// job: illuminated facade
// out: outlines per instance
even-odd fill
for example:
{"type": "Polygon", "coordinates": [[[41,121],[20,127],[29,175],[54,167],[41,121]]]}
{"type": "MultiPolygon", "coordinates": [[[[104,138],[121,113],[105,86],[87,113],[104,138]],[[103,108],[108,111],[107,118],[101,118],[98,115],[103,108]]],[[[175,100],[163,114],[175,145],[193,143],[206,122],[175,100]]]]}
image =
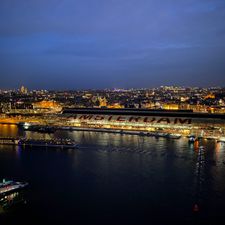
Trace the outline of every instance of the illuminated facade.
{"type": "Polygon", "coordinates": [[[32,124],[54,126],[60,128],[85,129],[89,130],[91,129],[113,130],[122,131],[154,132],[177,133],[184,135],[194,134],[199,136],[200,135],[206,137],[218,137],[225,136],[225,114],[194,113],[186,110],[181,111],[161,110],[152,110],[130,109],[108,109],[90,108],[92,109],[84,108],[77,108],[75,109],[66,109],[61,112],[63,113],[45,114],[26,114],[28,115],[14,114],[1,116],[0,121],[2,123],[13,123],[26,122],[32,124]]]}
{"type": "Polygon", "coordinates": [[[174,133],[178,132],[185,135],[192,133],[199,135],[200,133],[209,136],[220,135],[224,135],[225,125],[225,115],[213,114],[206,114],[194,113],[190,111],[149,110],[145,110],[111,109],[69,109],[62,112],[61,119],[65,125],[74,127],[93,128],[113,129],[126,130],[133,130],[146,132],[153,131],[158,131],[174,133]]]}
{"type": "Polygon", "coordinates": [[[59,108],[60,106],[57,102],[53,101],[50,101],[44,100],[40,102],[37,102],[33,103],[33,105],[34,109],[39,108],[43,108],[41,109],[45,108],[48,109],[59,108]]]}

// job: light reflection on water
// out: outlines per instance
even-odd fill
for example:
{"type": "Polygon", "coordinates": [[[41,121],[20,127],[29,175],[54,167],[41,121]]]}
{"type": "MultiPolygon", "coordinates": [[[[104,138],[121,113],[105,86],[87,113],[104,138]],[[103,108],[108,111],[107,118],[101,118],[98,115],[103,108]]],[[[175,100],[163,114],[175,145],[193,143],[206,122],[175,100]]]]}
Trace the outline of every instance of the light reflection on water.
{"type": "Polygon", "coordinates": [[[3,137],[16,137],[18,134],[18,130],[17,125],[2,124],[1,126],[0,124],[0,136],[3,137]]]}
{"type": "Polygon", "coordinates": [[[14,192],[4,195],[0,196],[0,214],[5,214],[9,212],[9,210],[12,210],[12,208],[18,206],[22,204],[26,204],[26,200],[25,200],[23,191],[16,191],[18,192],[14,192]]]}
{"type": "MultiPolygon", "coordinates": [[[[204,159],[204,167],[201,174],[201,204],[200,215],[204,220],[208,219],[212,221],[214,216],[223,217],[223,208],[225,208],[225,184],[224,180],[225,174],[225,147],[223,143],[202,140],[193,144],[189,143],[187,138],[182,138],[177,140],[133,135],[126,135],[107,133],[75,131],[58,131],[54,134],[45,134],[34,132],[26,132],[26,136],[32,138],[71,138],[79,143],[80,148],[64,150],[60,149],[22,149],[11,146],[0,146],[0,166],[1,176],[11,176],[20,180],[29,181],[33,186],[30,192],[31,203],[28,210],[30,214],[37,217],[36,210],[42,207],[47,211],[41,211],[41,216],[45,217],[48,211],[48,217],[55,217],[59,219],[61,213],[62,218],[72,216],[74,211],[79,212],[77,216],[78,221],[85,212],[93,216],[95,223],[101,219],[107,224],[107,218],[111,218],[115,222],[117,217],[121,221],[125,218],[130,218],[126,224],[130,224],[136,220],[144,224],[142,218],[149,218],[149,214],[154,221],[163,212],[166,221],[173,221],[181,217],[185,222],[192,219],[192,207],[196,200],[196,170],[199,145],[205,146],[204,159]],[[41,196],[45,196],[46,206],[42,206],[41,196]],[[115,213],[115,217],[108,216],[111,212],[115,213]],[[214,209],[216,204],[220,209],[214,209]],[[57,211],[59,206],[62,212],[57,211]]],[[[7,132],[7,136],[16,135],[14,128],[7,132]]]]}

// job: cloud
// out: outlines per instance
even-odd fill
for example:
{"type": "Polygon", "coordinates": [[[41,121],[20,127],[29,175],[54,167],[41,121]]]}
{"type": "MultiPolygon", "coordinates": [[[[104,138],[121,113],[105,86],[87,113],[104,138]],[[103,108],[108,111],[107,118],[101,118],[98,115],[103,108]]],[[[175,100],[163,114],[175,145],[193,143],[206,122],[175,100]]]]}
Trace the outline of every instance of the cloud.
{"type": "MultiPolygon", "coordinates": [[[[38,0],[19,0],[0,0],[0,7],[0,74],[24,74],[25,80],[37,71],[47,76],[49,81],[54,74],[61,74],[65,77],[72,78],[74,73],[87,77],[99,74],[112,74],[116,77],[124,76],[129,82],[137,74],[148,80],[149,74],[159,74],[166,73],[171,80],[180,79],[181,83],[187,76],[206,73],[209,79],[209,84],[212,80],[209,74],[215,69],[217,80],[223,80],[221,74],[225,75],[221,60],[224,59],[225,35],[225,0],[219,0],[143,0],[57,0],[38,0]],[[195,70],[189,70],[192,65],[195,70]],[[66,70],[67,76],[62,72],[66,70]],[[204,69],[207,64],[208,70],[204,69]]],[[[201,82],[201,79],[196,78],[196,82],[201,82]]],[[[158,78],[152,75],[157,83],[158,78]]]]}

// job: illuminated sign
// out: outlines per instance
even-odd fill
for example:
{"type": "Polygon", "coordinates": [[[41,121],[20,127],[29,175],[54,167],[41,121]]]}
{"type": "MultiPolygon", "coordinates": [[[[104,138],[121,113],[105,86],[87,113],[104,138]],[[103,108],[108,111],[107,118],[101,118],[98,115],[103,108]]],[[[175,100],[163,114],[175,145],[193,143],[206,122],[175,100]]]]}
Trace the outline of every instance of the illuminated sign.
{"type": "Polygon", "coordinates": [[[192,123],[192,119],[190,118],[186,118],[166,117],[158,117],[144,116],[146,117],[140,116],[135,116],[109,115],[97,115],[85,114],[83,115],[75,114],[73,118],[74,119],[82,121],[103,121],[108,122],[106,121],[118,122],[122,122],[120,123],[126,122],[139,123],[158,124],[190,124],[192,123]]]}

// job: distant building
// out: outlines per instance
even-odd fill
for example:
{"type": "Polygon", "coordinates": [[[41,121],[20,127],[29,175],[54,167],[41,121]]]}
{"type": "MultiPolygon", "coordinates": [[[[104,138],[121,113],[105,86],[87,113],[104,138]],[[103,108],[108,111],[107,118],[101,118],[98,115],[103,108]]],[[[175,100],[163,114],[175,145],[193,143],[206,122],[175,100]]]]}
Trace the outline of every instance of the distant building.
{"type": "Polygon", "coordinates": [[[108,108],[117,109],[124,108],[124,106],[118,103],[113,103],[115,104],[108,105],[108,108]]]}
{"type": "Polygon", "coordinates": [[[168,110],[178,110],[179,109],[179,105],[177,104],[169,103],[165,103],[167,104],[163,104],[162,108],[168,110]]]}
{"type": "Polygon", "coordinates": [[[60,107],[60,105],[55,101],[44,100],[42,101],[33,103],[33,108],[36,109],[40,108],[43,109],[52,109],[60,107]]]}
{"type": "Polygon", "coordinates": [[[48,112],[57,113],[55,112],[60,112],[62,109],[61,105],[55,101],[46,100],[42,100],[44,101],[36,102],[32,104],[35,111],[37,112],[41,112],[43,113],[48,112]]]}
{"type": "Polygon", "coordinates": [[[21,94],[27,94],[28,93],[28,89],[23,86],[21,86],[20,90],[21,94]]]}
{"type": "Polygon", "coordinates": [[[104,97],[99,97],[98,99],[99,103],[99,107],[107,107],[107,99],[104,97]]]}

